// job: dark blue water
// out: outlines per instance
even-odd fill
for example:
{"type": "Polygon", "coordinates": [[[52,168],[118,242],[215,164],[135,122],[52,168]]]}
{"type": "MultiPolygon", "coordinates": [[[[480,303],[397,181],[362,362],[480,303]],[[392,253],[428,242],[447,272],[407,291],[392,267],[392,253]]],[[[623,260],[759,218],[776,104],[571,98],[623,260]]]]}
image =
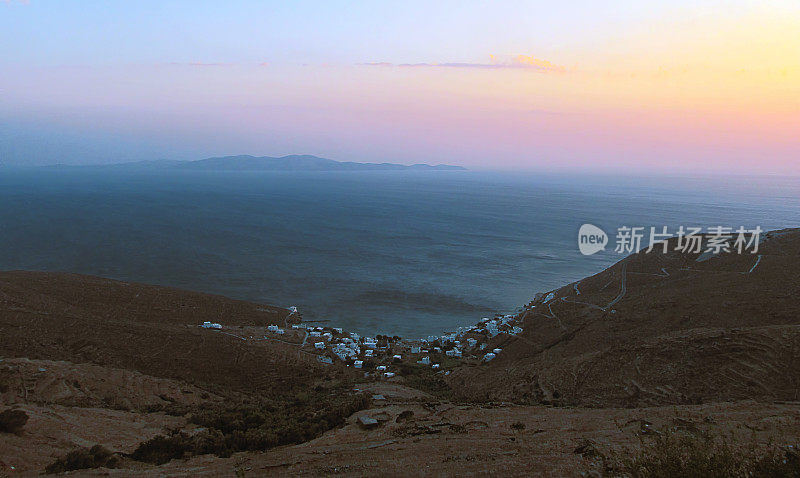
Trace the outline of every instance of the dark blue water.
{"type": "Polygon", "coordinates": [[[603,227],[613,238],[619,225],[760,226],[769,230],[800,225],[800,184],[796,178],[750,179],[651,179],[487,174],[474,172],[411,173],[393,172],[302,173],[202,172],[132,172],[85,169],[18,171],[0,170],[0,268],[76,272],[191,289],[284,306],[299,305],[307,320],[319,319],[363,333],[385,333],[417,337],[472,323],[490,313],[512,311],[538,293],[598,272],[622,257],[609,250],[587,258],[578,254],[576,234],[581,224],[588,222],[603,227]]]}

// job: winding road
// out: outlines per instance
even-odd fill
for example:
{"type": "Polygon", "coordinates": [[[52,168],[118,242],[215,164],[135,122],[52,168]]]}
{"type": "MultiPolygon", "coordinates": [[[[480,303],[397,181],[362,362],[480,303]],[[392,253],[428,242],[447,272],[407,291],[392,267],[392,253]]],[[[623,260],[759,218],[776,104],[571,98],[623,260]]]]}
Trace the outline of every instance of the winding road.
{"type": "Polygon", "coordinates": [[[627,262],[624,262],[622,266],[622,273],[621,288],[620,292],[617,297],[610,302],[603,310],[607,310],[613,306],[617,303],[626,295],[627,291],[626,285],[627,269],[627,262]]]}

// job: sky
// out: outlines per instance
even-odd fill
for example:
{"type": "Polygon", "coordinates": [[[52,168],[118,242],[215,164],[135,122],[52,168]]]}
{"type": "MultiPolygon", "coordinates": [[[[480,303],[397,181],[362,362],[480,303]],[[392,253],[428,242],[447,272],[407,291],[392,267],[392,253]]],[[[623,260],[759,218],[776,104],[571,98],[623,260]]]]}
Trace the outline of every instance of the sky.
{"type": "Polygon", "coordinates": [[[728,1],[448,1],[215,1],[0,0],[0,149],[0,163],[13,165],[90,164],[156,159],[191,159],[234,154],[270,155],[311,154],[338,160],[381,162],[455,164],[481,170],[795,174],[800,175],[800,3],[796,0],[728,1]]]}

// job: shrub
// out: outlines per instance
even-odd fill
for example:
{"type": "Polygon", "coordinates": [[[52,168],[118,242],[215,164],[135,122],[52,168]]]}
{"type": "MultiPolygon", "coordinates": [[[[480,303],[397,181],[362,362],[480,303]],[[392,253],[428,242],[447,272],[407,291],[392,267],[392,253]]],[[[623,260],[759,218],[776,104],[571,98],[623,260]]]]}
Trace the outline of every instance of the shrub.
{"type": "Polygon", "coordinates": [[[174,430],[167,435],[158,435],[140,444],[130,457],[136,460],[151,463],[158,465],[166,463],[173,459],[183,458],[199,452],[204,448],[203,443],[211,439],[210,432],[204,432],[195,436],[191,436],[178,430],[174,430]]]}
{"type": "Polygon", "coordinates": [[[800,478],[800,455],[796,446],[791,446],[765,453],[765,454],[753,462],[751,473],[752,477],[760,478],[775,477],[787,477],[800,478]]]}
{"type": "Polygon", "coordinates": [[[651,439],[643,443],[639,452],[616,460],[608,460],[604,456],[606,476],[630,476],[634,478],[647,478],[694,477],[700,478],[747,477],[800,477],[800,459],[795,448],[776,449],[775,447],[758,447],[755,443],[737,444],[733,438],[715,436],[707,432],[686,433],[667,430],[653,434],[651,439]]]}
{"type": "Polygon", "coordinates": [[[173,459],[202,454],[214,454],[224,457],[239,451],[262,451],[280,445],[301,443],[317,437],[329,429],[343,425],[349,416],[369,405],[369,397],[364,394],[355,395],[343,390],[330,390],[320,389],[289,394],[255,403],[249,403],[243,400],[237,404],[223,404],[207,405],[192,412],[189,421],[206,429],[192,436],[176,430],[166,435],[159,435],[139,445],[132,455],[135,460],[158,464],[163,464],[173,459]]]}
{"type": "Polygon", "coordinates": [[[68,471],[86,469],[103,467],[110,468],[115,468],[118,463],[118,458],[110,451],[100,445],[96,445],[89,449],[83,448],[71,451],[68,454],[52,463],[45,468],[45,472],[49,474],[56,473],[60,473],[68,471]]]}
{"type": "Polygon", "coordinates": [[[7,409],[0,413],[0,432],[13,433],[20,433],[28,420],[28,416],[23,410],[7,409]]]}
{"type": "Polygon", "coordinates": [[[405,385],[430,394],[440,399],[451,399],[453,394],[451,387],[446,382],[442,376],[428,366],[404,363],[399,365],[398,370],[405,380],[405,385]]]}

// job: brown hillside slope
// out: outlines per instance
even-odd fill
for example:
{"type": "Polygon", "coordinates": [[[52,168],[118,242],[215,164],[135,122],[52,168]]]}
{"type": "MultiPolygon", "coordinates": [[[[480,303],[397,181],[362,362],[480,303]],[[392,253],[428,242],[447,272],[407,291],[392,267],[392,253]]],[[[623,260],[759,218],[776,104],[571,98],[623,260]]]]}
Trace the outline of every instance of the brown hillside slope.
{"type": "Polygon", "coordinates": [[[800,400],[800,229],[769,233],[758,254],[724,254],[698,263],[698,254],[656,253],[632,255],[599,274],[558,289],[554,300],[536,303],[524,313],[524,334],[505,340],[503,353],[488,364],[460,369],[452,374],[449,382],[464,398],[603,406],[644,406],[752,398],[764,400],[800,400]]]}
{"type": "Polygon", "coordinates": [[[4,336],[0,344],[0,356],[86,363],[137,371],[155,377],[184,380],[211,389],[251,391],[264,390],[285,390],[318,374],[319,364],[310,356],[299,353],[296,346],[274,342],[255,345],[227,334],[198,328],[203,321],[221,322],[226,326],[284,324],[289,311],[284,309],[229,299],[224,297],[169,288],[124,282],[73,274],[13,271],[0,273],[0,328],[4,336]]]}

